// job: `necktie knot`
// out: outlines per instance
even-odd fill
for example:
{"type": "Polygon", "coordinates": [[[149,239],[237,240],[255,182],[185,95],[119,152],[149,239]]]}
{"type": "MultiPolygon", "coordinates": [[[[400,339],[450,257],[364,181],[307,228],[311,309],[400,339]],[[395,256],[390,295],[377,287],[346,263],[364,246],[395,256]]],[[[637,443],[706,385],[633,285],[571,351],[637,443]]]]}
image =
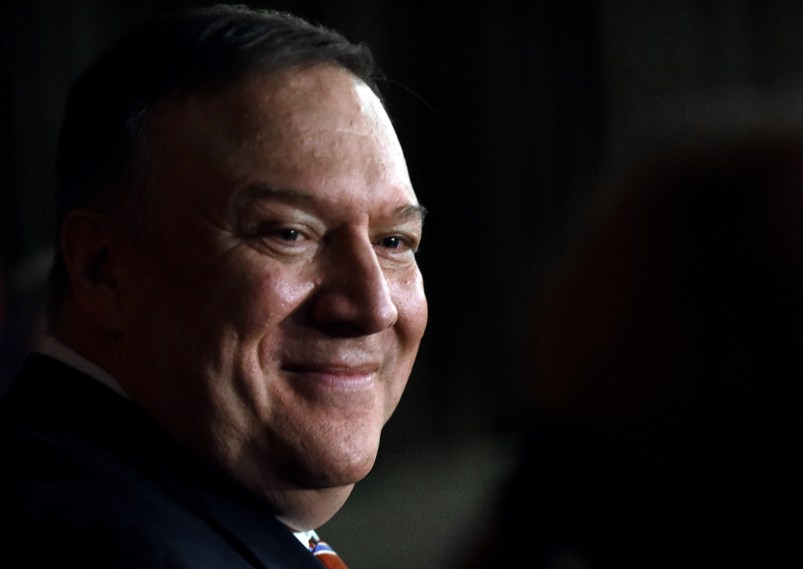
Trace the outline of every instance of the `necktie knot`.
{"type": "Polygon", "coordinates": [[[328,569],[348,569],[347,565],[327,543],[312,536],[309,541],[309,548],[312,553],[321,564],[328,569]]]}

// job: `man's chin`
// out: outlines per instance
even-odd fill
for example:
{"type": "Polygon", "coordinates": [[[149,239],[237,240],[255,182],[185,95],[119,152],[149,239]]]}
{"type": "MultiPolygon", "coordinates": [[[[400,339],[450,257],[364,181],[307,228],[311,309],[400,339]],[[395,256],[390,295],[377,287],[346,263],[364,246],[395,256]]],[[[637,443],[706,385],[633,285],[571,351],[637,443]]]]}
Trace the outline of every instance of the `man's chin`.
{"type": "Polygon", "coordinates": [[[313,480],[312,487],[320,489],[329,488],[337,488],[356,484],[365,478],[373,468],[377,454],[373,452],[357,459],[356,461],[354,456],[348,456],[346,460],[340,459],[332,462],[328,465],[317,465],[316,472],[310,479],[313,480]]]}
{"type": "Polygon", "coordinates": [[[294,531],[304,531],[316,529],[330,520],[343,506],[354,488],[354,484],[345,484],[347,485],[304,489],[268,496],[268,500],[278,511],[277,518],[294,531]]]}

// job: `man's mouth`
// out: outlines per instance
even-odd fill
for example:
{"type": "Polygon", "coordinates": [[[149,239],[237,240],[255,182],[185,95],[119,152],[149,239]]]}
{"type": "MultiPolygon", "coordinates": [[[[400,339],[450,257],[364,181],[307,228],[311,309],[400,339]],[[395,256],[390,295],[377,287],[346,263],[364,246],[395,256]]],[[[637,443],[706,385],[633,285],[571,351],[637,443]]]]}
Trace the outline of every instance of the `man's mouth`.
{"type": "Polygon", "coordinates": [[[357,391],[370,388],[374,384],[379,367],[377,363],[361,363],[357,364],[336,362],[319,363],[289,364],[284,366],[284,370],[292,377],[299,380],[313,382],[323,387],[343,391],[357,391]]]}

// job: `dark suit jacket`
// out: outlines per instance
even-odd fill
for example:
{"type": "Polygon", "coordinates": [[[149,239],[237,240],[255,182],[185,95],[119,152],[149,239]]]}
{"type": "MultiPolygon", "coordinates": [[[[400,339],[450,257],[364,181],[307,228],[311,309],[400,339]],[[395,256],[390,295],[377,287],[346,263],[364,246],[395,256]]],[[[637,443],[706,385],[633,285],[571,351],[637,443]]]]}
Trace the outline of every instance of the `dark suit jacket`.
{"type": "Polygon", "coordinates": [[[78,371],[46,356],[31,355],[0,405],[0,566],[5,569],[57,567],[106,568],[221,568],[320,569],[321,565],[301,544],[254,496],[191,455],[132,403],[78,371]]]}

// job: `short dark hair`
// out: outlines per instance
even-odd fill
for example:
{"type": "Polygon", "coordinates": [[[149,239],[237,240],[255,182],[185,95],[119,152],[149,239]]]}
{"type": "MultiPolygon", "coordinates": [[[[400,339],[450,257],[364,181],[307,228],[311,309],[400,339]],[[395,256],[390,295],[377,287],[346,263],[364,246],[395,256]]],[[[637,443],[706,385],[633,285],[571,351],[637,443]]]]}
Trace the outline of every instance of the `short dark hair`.
{"type": "Polygon", "coordinates": [[[69,292],[69,282],[58,242],[58,232],[67,213],[74,208],[88,206],[114,211],[114,205],[133,197],[142,168],[137,158],[144,143],[147,117],[154,104],[168,97],[206,90],[223,89],[252,74],[277,71],[291,67],[324,64],[336,65],[350,72],[364,82],[382,99],[377,84],[378,73],[372,53],[366,45],[352,43],[339,33],[285,12],[230,5],[217,5],[163,16],[140,25],[124,35],[99,56],[74,82],[67,98],[57,151],[55,204],[57,233],[54,263],[50,276],[49,320],[51,329],[55,326],[58,310],[69,292]]]}

